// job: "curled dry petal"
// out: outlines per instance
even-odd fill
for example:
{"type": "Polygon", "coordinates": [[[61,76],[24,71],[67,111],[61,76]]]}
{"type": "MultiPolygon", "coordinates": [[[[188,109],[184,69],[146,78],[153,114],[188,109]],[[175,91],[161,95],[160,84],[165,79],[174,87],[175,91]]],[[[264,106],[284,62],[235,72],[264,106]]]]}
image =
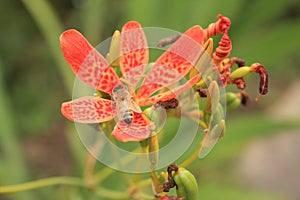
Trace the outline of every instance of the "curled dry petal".
{"type": "Polygon", "coordinates": [[[259,63],[255,63],[250,66],[250,67],[252,71],[258,73],[260,77],[259,92],[260,94],[264,95],[268,93],[268,73],[264,67],[264,66],[259,63]]]}
{"type": "Polygon", "coordinates": [[[203,30],[204,34],[204,41],[213,36],[227,32],[231,24],[231,23],[230,19],[220,14],[218,16],[219,20],[216,22],[210,24],[207,28],[203,30]]]}
{"type": "Polygon", "coordinates": [[[227,58],[230,54],[232,49],[232,45],[231,40],[228,34],[226,32],[222,37],[219,43],[219,45],[213,55],[213,59],[217,65],[223,60],[227,58]]]}
{"type": "Polygon", "coordinates": [[[233,84],[236,84],[237,88],[241,90],[244,90],[246,87],[246,83],[244,79],[242,78],[238,78],[232,81],[233,84]]]}

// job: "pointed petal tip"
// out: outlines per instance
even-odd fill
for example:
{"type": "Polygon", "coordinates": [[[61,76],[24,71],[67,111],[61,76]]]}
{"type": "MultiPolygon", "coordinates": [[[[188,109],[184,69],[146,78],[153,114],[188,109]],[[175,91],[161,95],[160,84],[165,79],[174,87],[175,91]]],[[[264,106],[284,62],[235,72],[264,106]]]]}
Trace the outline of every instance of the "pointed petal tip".
{"type": "Polygon", "coordinates": [[[69,30],[66,30],[60,35],[59,40],[62,41],[62,40],[67,38],[73,35],[82,35],[80,32],[75,29],[67,29],[69,30]]]}
{"type": "Polygon", "coordinates": [[[135,21],[129,21],[125,24],[124,25],[122,29],[122,31],[124,31],[128,30],[141,28],[141,24],[139,22],[135,21]]]}
{"type": "Polygon", "coordinates": [[[198,25],[196,25],[187,30],[184,34],[185,35],[189,37],[197,42],[202,45],[202,44],[204,40],[204,35],[202,27],[198,25]]]}
{"type": "Polygon", "coordinates": [[[146,138],[138,137],[131,136],[125,133],[120,130],[114,130],[112,133],[112,134],[118,141],[123,142],[139,142],[146,139],[147,137],[146,138]]]}
{"type": "Polygon", "coordinates": [[[61,105],[61,112],[64,117],[71,121],[74,121],[73,115],[70,115],[70,112],[67,110],[71,109],[71,103],[69,102],[63,102],[61,105]]]}

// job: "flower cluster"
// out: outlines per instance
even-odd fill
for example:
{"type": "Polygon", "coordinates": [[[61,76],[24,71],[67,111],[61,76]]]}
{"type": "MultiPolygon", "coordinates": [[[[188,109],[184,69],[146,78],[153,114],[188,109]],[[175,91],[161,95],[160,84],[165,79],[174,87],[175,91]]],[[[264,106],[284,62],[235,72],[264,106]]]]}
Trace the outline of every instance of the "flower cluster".
{"type": "Polygon", "coordinates": [[[247,86],[244,78],[253,72],[259,74],[260,78],[259,90],[260,96],[268,93],[268,74],[263,65],[256,63],[246,66],[245,61],[235,57],[229,57],[232,49],[232,44],[229,35],[230,19],[218,14],[219,20],[211,24],[206,28],[197,25],[190,28],[182,34],[160,40],[156,45],[160,48],[171,45],[154,63],[149,63],[149,49],[145,33],[140,24],[135,21],[126,22],[121,31],[114,31],[109,51],[106,56],[101,55],[85,38],[82,34],[73,29],[65,31],[60,38],[61,49],[66,60],[77,77],[85,84],[95,89],[95,95],[86,96],[63,103],[61,107],[62,114],[70,120],[80,123],[108,123],[112,125],[111,134],[120,142],[141,142],[142,149],[146,151],[152,171],[151,177],[155,196],[163,200],[172,199],[197,199],[198,191],[197,181],[190,171],[183,168],[199,156],[203,157],[209,152],[217,141],[224,135],[225,127],[225,111],[221,102],[222,94],[226,99],[227,110],[235,108],[241,104],[247,105],[249,101],[248,95],[244,90],[247,86]],[[169,116],[180,117],[187,117],[204,128],[204,136],[196,153],[182,163],[180,167],[174,164],[168,166],[167,173],[159,175],[154,170],[158,160],[159,141],[156,135],[158,128],[154,121],[156,116],[151,116],[151,112],[159,108],[164,108],[169,116]],[[228,84],[234,84],[242,91],[238,93],[228,92],[224,96],[220,90],[224,90],[228,84]],[[192,90],[197,97],[196,105],[190,102],[190,97],[177,98],[188,90],[192,90]],[[214,50],[212,37],[222,34],[219,44],[214,50]],[[169,196],[165,193],[176,186],[177,197],[169,196]],[[204,107],[199,106],[201,100],[205,100],[204,107]]]}
{"type": "MultiPolygon", "coordinates": [[[[111,98],[103,98],[99,95],[82,97],[62,104],[61,110],[63,115],[70,120],[81,123],[99,123],[108,121],[116,118],[117,123],[112,132],[116,139],[123,142],[130,141],[140,141],[149,137],[153,131],[153,125],[150,119],[143,112],[140,107],[161,104],[175,98],[181,93],[196,84],[196,91],[205,91],[208,86],[202,84],[204,79],[199,72],[191,73],[201,56],[202,47],[210,55],[220,74],[218,82],[225,88],[227,84],[236,84],[239,89],[244,90],[246,86],[244,77],[253,72],[260,74],[260,94],[265,95],[268,90],[268,75],[262,64],[254,63],[248,67],[243,60],[235,57],[229,58],[232,46],[228,32],[231,23],[229,18],[219,15],[219,20],[211,24],[205,29],[199,26],[190,27],[184,34],[161,40],[157,46],[164,46],[173,43],[171,47],[158,58],[143,80],[139,90],[135,93],[137,85],[144,73],[149,59],[149,51],[145,33],[138,22],[130,21],[123,26],[121,33],[116,30],[112,40],[110,50],[105,59],[86,39],[82,34],[73,29],[65,31],[60,38],[61,48],[65,58],[78,78],[83,82],[100,92],[108,94],[111,98]],[[174,89],[157,93],[163,88],[172,85],[186,76],[190,71],[190,81],[174,89]],[[218,46],[213,53],[213,35],[223,34],[218,46]],[[120,78],[112,66],[119,66],[122,73],[120,78]],[[232,71],[233,65],[237,63],[238,69],[232,71]]],[[[233,108],[242,103],[247,105],[248,95],[244,92],[236,94],[232,93],[227,94],[228,108],[233,108]]]]}

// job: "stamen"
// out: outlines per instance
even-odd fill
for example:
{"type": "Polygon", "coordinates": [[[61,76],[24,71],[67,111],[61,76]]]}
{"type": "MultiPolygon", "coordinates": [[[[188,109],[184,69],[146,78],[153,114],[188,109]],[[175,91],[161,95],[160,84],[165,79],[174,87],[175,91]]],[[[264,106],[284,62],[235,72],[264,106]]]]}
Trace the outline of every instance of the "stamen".
{"type": "Polygon", "coordinates": [[[164,38],[158,41],[157,47],[162,48],[168,45],[173,43],[178,40],[181,35],[179,34],[177,34],[177,35],[166,38],[164,38]]]}
{"type": "Polygon", "coordinates": [[[120,82],[121,81],[127,85],[131,87],[134,87],[134,85],[127,80],[123,78],[120,78],[120,82]]]}

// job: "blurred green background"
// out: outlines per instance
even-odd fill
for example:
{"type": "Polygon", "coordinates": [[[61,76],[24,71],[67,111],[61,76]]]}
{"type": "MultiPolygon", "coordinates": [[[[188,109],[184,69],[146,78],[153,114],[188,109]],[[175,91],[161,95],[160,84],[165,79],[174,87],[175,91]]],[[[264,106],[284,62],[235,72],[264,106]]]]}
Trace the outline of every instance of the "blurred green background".
{"type": "MultiPolygon", "coordinates": [[[[300,13],[300,2],[296,0],[249,0],[188,0],[184,1],[160,0],[3,0],[0,5],[0,185],[15,184],[43,177],[63,175],[82,176],[85,150],[78,138],[72,123],[63,118],[60,112],[60,103],[71,98],[74,75],[65,62],[59,47],[59,36],[65,29],[74,28],[82,32],[94,46],[112,35],[114,29],[120,29],[127,20],[136,20],[146,27],[164,27],[182,32],[196,24],[206,27],[210,23],[216,21],[219,13],[231,18],[232,25],[229,33],[233,42],[233,50],[231,55],[245,59],[247,63],[260,62],[268,69],[270,83],[269,94],[257,103],[252,103],[248,108],[241,108],[227,114],[227,132],[208,157],[193,163],[189,168],[196,174],[199,181],[201,199],[229,199],[274,200],[299,199],[300,195],[298,189],[300,182],[289,182],[287,171],[300,179],[300,165],[296,158],[298,149],[292,149],[291,160],[283,161],[275,156],[271,166],[284,166],[273,173],[268,184],[268,177],[248,178],[257,176],[257,166],[270,166],[266,163],[248,162],[247,157],[253,143],[260,141],[264,150],[269,150],[269,156],[283,148],[289,152],[290,143],[278,143],[283,145],[268,145],[264,143],[272,140],[280,135],[284,138],[295,136],[294,142],[299,141],[300,119],[297,109],[299,101],[299,89],[300,13]],[[276,187],[283,188],[280,184],[293,184],[286,190],[277,190],[276,187]],[[292,159],[294,163],[289,171],[284,168],[292,159]],[[247,170],[253,171],[249,175],[247,170]],[[246,161],[248,168],[244,167],[246,161]],[[265,185],[259,184],[266,181],[265,185]],[[289,134],[291,130],[295,134],[289,134]]],[[[85,191],[68,187],[51,187],[17,194],[0,195],[0,199],[88,199],[85,191]]],[[[259,77],[254,75],[249,78],[248,90],[253,100],[257,92],[259,77]]]]}

